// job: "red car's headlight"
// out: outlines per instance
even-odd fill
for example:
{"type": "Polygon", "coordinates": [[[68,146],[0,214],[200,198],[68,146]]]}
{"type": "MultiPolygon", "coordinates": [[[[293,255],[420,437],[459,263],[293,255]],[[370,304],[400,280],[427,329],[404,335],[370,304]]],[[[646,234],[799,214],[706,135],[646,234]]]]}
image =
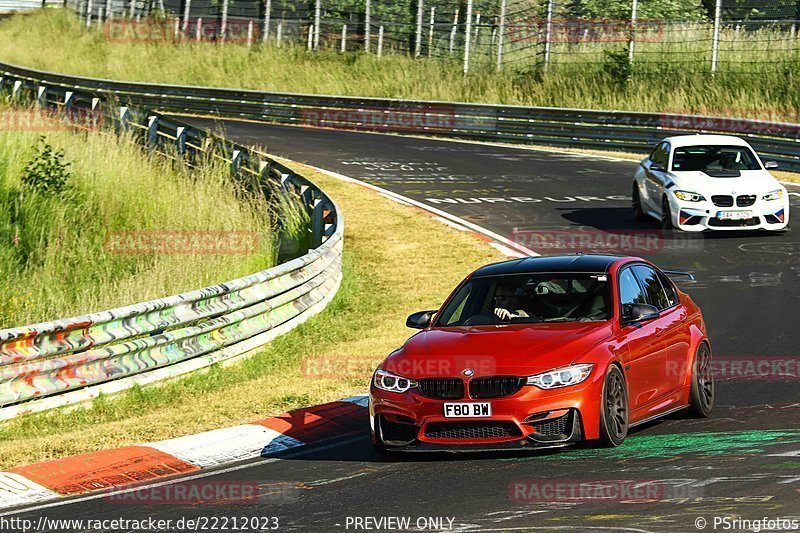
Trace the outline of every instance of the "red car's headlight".
{"type": "Polygon", "coordinates": [[[527,384],[532,385],[545,390],[575,385],[587,379],[589,376],[594,365],[590,364],[580,364],[566,367],[528,377],[527,384]]]}
{"type": "Polygon", "coordinates": [[[413,380],[408,379],[386,371],[378,369],[373,376],[373,382],[376,387],[382,390],[390,392],[403,393],[407,392],[411,388],[416,387],[417,383],[413,380]]]}

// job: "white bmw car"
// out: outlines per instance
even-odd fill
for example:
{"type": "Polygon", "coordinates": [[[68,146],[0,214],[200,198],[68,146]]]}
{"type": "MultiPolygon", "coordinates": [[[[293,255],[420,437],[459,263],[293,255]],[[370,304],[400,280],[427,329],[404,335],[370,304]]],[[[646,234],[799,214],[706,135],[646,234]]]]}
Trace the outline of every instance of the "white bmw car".
{"type": "Polygon", "coordinates": [[[789,201],[787,191],[767,170],[777,168],[777,163],[771,162],[764,163],[746,141],[736,137],[719,135],[687,135],[667,138],[660,142],[651,154],[641,162],[635,174],[632,192],[634,217],[640,221],[652,216],[660,221],[663,228],[695,232],[710,230],[735,230],[748,229],[785,230],[789,223],[789,201]]]}

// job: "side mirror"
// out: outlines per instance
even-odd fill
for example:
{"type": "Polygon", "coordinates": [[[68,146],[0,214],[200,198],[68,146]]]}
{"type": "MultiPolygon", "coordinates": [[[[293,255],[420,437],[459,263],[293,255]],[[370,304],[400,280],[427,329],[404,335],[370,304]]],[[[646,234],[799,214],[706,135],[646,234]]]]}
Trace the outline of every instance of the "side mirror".
{"type": "Polygon", "coordinates": [[[648,321],[659,317],[660,313],[656,307],[648,304],[634,303],[636,304],[627,304],[623,305],[623,323],[626,324],[648,321]]]}
{"type": "Polygon", "coordinates": [[[419,329],[425,329],[431,324],[435,314],[438,311],[434,310],[424,311],[414,313],[409,316],[406,321],[406,326],[410,328],[419,329]]]}
{"type": "Polygon", "coordinates": [[[650,171],[657,171],[661,172],[665,171],[665,169],[664,165],[658,162],[652,162],[649,168],[650,171]]]}
{"type": "Polygon", "coordinates": [[[764,163],[765,169],[769,170],[772,169],[777,169],[779,168],[779,164],[777,162],[773,161],[769,161],[764,163]]]}

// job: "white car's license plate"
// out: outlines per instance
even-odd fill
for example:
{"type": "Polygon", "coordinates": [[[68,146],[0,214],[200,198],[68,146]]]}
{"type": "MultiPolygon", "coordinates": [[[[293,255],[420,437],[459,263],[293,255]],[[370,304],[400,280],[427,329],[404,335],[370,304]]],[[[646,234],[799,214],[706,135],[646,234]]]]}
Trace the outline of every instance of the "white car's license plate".
{"type": "Polygon", "coordinates": [[[717,218],[724,220],[745,220],[753,218],[752,211],[720,211],[717,218]]]}
{"type": "Polygon", "coordinates": [[[470,417],[491,417],[491,405],[489,402],[471,403],[465,403],[444,403],[444,416],[449,418],[470,417]]]}

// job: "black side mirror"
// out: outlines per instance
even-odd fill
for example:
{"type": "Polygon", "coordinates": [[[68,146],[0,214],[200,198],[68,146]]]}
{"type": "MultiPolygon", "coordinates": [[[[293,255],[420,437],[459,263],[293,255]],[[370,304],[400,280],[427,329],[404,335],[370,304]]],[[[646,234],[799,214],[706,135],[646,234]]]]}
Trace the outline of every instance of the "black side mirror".
{"type": "Polygon", "coordinates": [[[434,310],[424,311],[414,313],[408,316],[406,323],[406,327],[417,329],[425,329],[431,324],[435,314],[438,311],[434,310]]]}
{"type": "Polygon", "coordinates": [[[650,171],[657,171],[661,172],[665,171],[665,169],[664,165],[658,162],[652,162],[649,168],[650,171]]]}
{"type": "Polygon", "coordinates": [[[648,321],[659,317],[660,313],[656,307],[648,304],[636,303],[632,304],[623,304],[623,323],[627,324],[648,321]]]}
{"type": "Polygon", "coordinates": [[[764,163],[765,169],[769,170],[772,169],[777,169],[779,168],[779,164],[777,162],[773,161],[769,161],[764,163]]]}

